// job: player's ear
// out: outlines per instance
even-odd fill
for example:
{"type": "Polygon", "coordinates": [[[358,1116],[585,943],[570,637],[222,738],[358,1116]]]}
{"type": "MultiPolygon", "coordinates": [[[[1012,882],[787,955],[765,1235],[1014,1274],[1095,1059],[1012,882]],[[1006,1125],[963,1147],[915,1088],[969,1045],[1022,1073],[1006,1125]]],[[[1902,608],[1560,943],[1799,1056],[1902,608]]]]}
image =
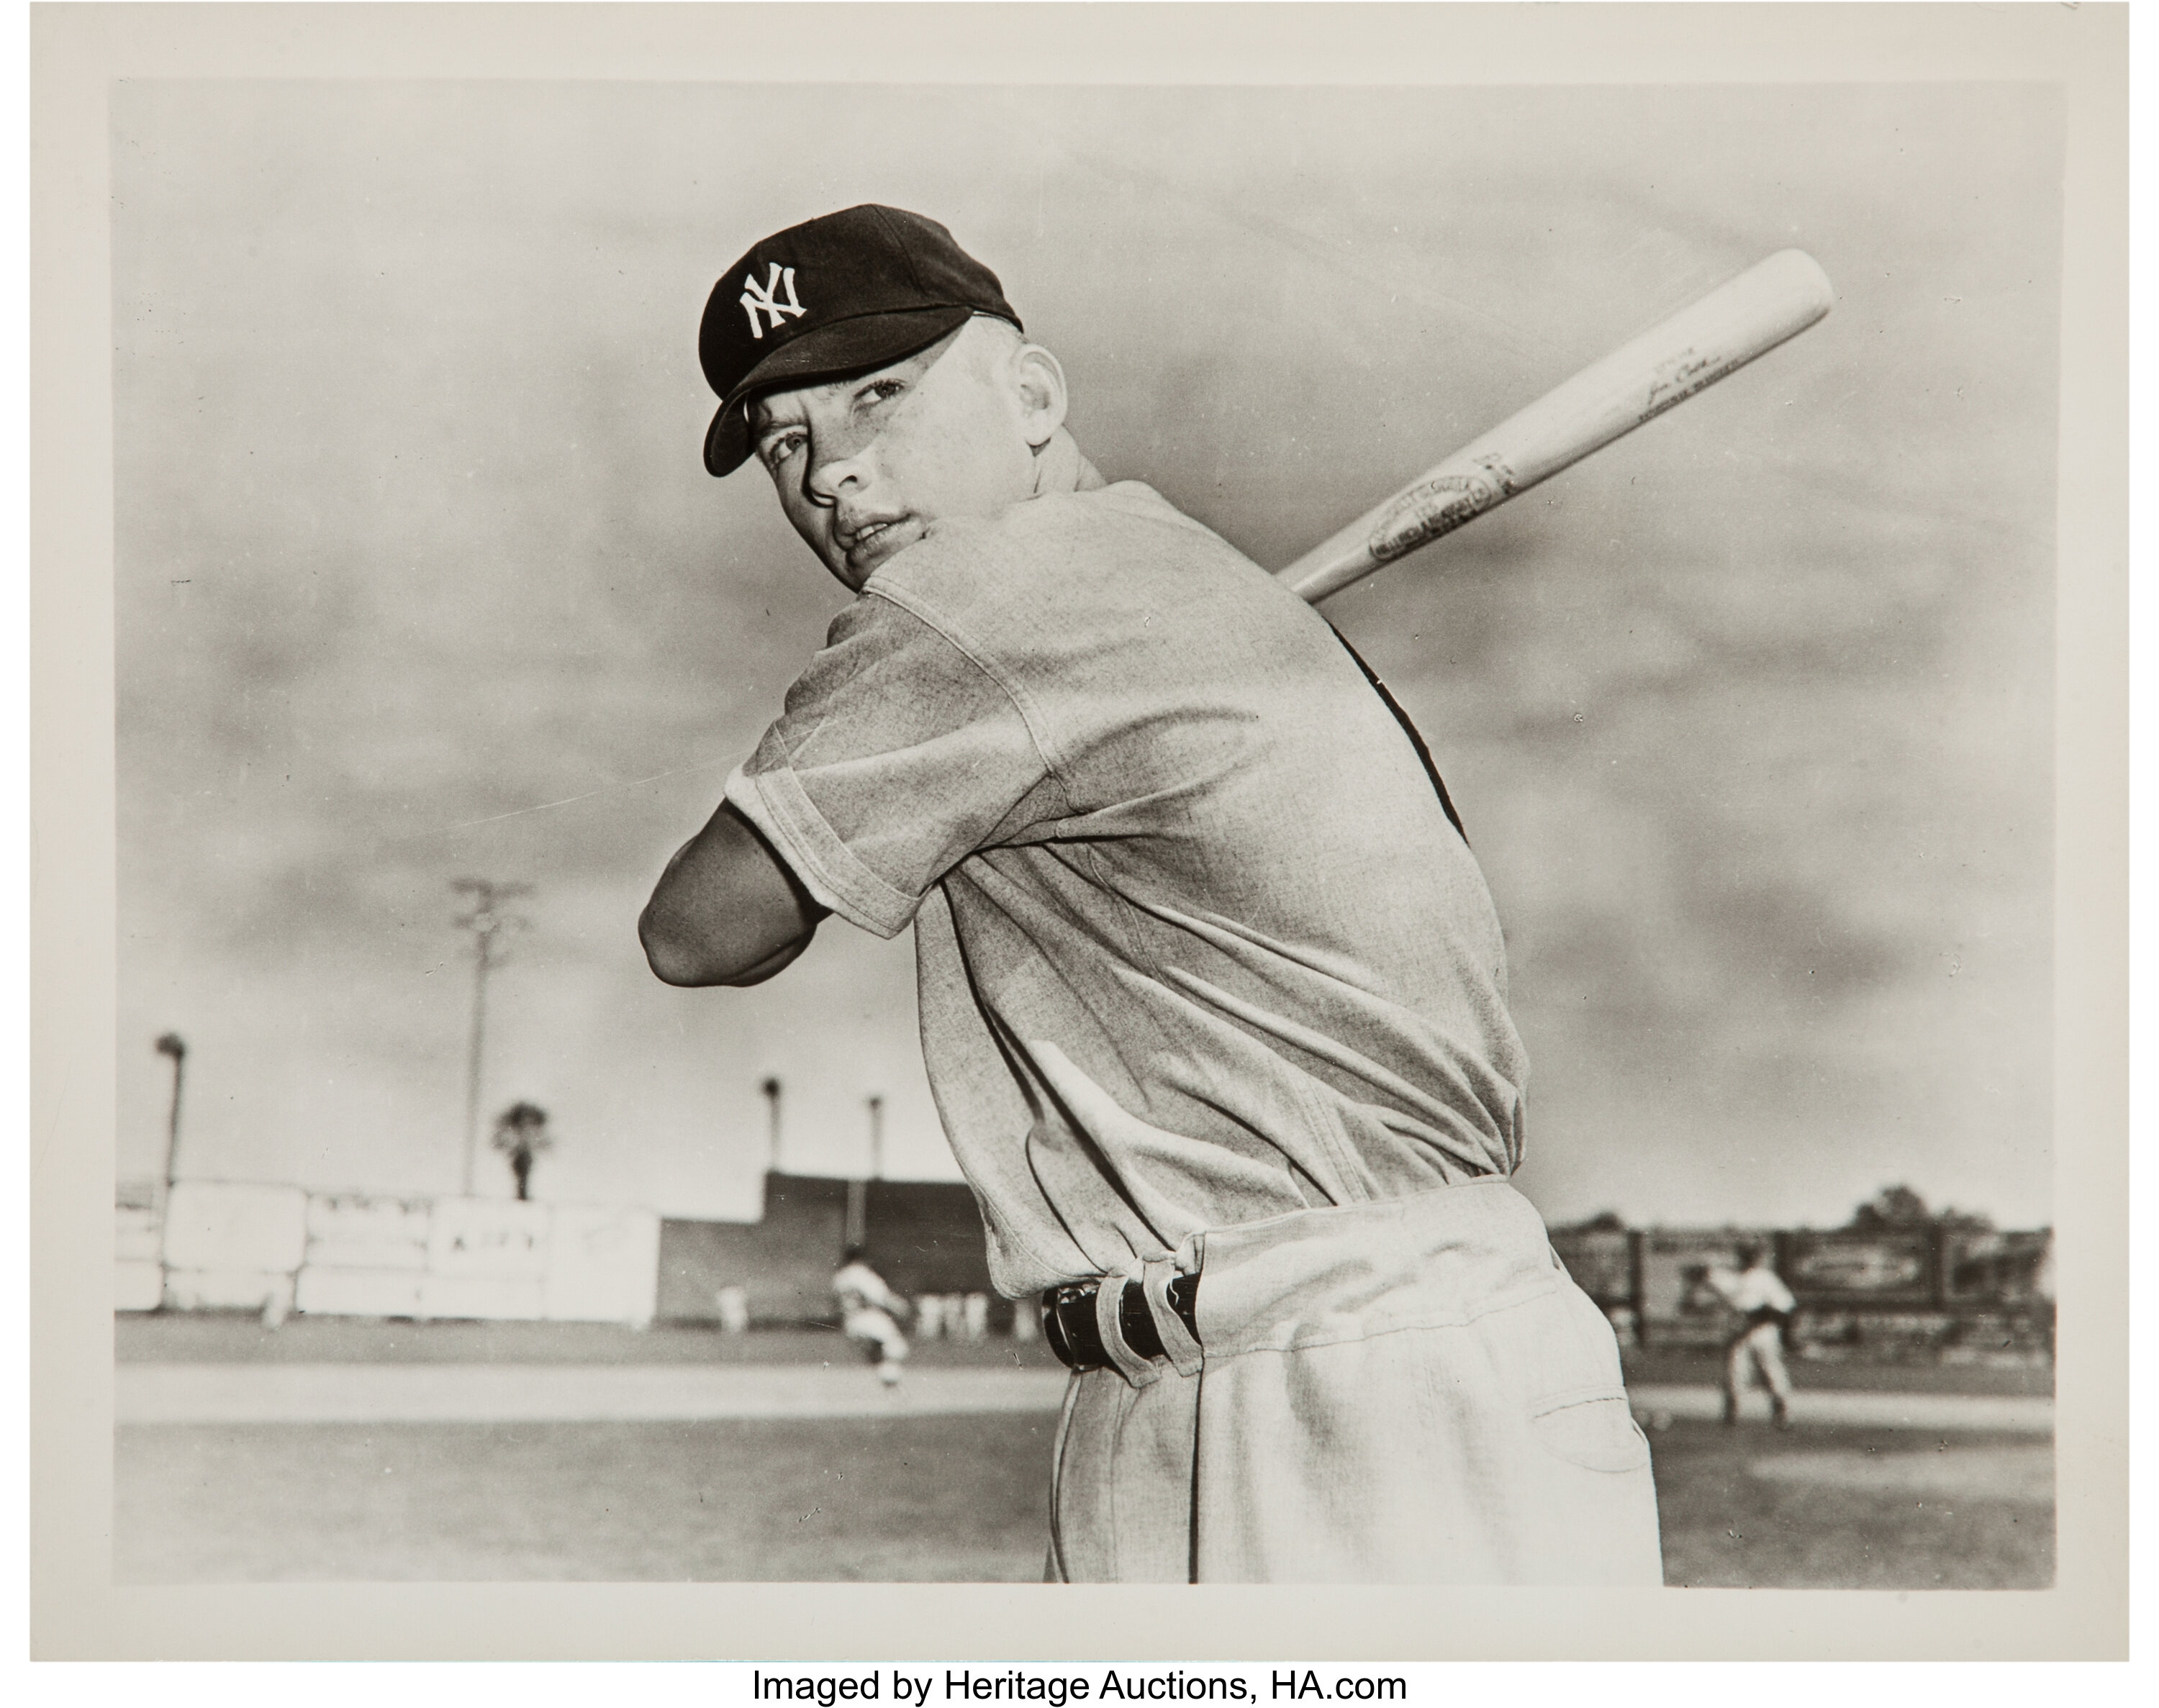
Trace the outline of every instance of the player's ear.
{"type": "Polygon", "coordinates": [[[1029,447],[1039,451],[1064,422],[1069,405],[1066,385],[1060,365],[1051,353],[1039,345],[1026,343],[1014,355],[1012,370],[1021,405],[1023,431],[1029,447]]]}

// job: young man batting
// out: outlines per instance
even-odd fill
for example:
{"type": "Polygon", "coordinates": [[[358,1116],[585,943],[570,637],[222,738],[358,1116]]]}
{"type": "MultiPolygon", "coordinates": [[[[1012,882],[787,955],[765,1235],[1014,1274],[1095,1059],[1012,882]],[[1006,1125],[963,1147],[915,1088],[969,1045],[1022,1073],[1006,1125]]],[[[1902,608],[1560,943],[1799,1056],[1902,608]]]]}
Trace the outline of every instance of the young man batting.
{"type": "Polygon", "coordinates": [[[955,1154],[982,1204],[992,1276],[1007,1296],[1048,1295],[1047,1333],[1074,1372],[1055,1448],[1049,1575],[1068,1580],[1657,1584],[1661,1576],[1648,1446],[1630,1417],[1612,1330],[1554,1258],[1537,1213],[1507,1182],[1521,1157],[1525,1057],[1506,1009],[1504,950],[1488,891],[1429,759],[1342,641],[1300,598],[1141,483],[1105,483],[1064,428],[1066,380],[982,267],[937,223],[868,205],[814,220],[761,241],[722,277],[705,311],[699,354],[720,403],[704,451],[715,476],[755,458],[802,540],[854,594],[716,814],[668,864],[640,924],[653,970],[676,985],[755,984],[799,956],[827,913],[885,937],[915,927],[924,1062],[955,1154]]]}

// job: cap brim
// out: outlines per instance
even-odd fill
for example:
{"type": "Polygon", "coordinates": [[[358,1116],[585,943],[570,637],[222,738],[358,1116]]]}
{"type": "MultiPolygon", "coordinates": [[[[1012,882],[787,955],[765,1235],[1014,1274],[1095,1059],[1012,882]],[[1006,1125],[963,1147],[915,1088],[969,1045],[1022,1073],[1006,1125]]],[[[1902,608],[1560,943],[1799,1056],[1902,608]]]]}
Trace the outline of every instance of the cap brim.
{"type": "Polygon", "coordinates": [[[748,400],[764,391],[820,382],[883,366],[918,352],[964,323],[977,311],[966,304],[862,315],[828,323],[793,339],[761,362],[727,394],[709,427],[704,447],[704,461],[710,474],[724,477],[748,459],[751,448],[745,409],[748,400]]]}

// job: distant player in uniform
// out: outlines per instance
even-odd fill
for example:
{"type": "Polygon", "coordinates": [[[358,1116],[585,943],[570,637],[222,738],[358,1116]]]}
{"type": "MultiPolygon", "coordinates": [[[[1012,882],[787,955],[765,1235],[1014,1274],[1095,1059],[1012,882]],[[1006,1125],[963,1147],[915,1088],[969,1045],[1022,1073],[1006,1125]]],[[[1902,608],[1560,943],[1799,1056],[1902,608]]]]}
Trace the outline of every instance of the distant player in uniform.
{"type": "Polygon", "coordinates": [[[873,1354],[879,1379],[890,1387],[898,1385],[910,1348],[897,1319],[907,1313],[906,1303],[867,1262],[860,1247],[849,1246],[831,1285],[840,1305],[842,1332],[873,1354]]]}
{"type": "Polygon", "coordinates": [[[1105,481],[1065,429],[1066,380],[1054,356],[1028,339],[996,277],[920,215],[867,205],[810,221],[759,242],[722,275],[707,306],[699,354],[720,405],[704,444],[712,474],[755,460],[800,537],[854,595],[710,821],[668,864],[640,924],[653,970],[676,985],[757,984],[799,956],[828,912],[885,938],[914,926],[925,1064],[953,1150],[983,1208],[992,1280],[1007,1297],[1046,1293],[1045,1334],[1073,1370],[1054,1462],[1049,1576],[1070,1580],[1658,1584],[1662,1579],[1648,1443],[1632,1421],[1611,1327],[1556,1260],[1537,1212],[1508,1183],[1523,1148],[1525,1054],[1505,1005],[1505,950],[1486,885],[1424,746],[1341,639],[1301,598],[1145,484],[1105,481]]]}
{"type": "Polygon", "coordinates": [[[1740,1324],[1725,1348],[1723,1421],[1728,1426],[1738,1422],[1741,1395],[1752,1377],[1758,1374],[1771,1400],[1773,1421],[1778,1429],[1789,1429],[1791,1385],[1783,1357],[1782,1339],[1798,1303],[1795,1297],[1774,1270],[1766,1245],[1752,1240],[1737,1248],[1738,1268],[1705,1266],[1696,1271],[1701,1284],[1740,1317],[1740,1324]]]}

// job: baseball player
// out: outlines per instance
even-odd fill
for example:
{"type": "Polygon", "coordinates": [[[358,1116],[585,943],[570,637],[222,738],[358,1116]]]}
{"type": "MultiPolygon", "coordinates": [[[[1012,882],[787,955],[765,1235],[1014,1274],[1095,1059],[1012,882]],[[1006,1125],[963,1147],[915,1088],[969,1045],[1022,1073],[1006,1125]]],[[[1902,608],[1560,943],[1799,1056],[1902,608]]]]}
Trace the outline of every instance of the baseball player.
{"type": "Polygon", "coordinates": [[[826,914],[886,937],[914,927],[924,1060],[953,1150],[983,1208],[992,1279],[1006,1296],[1046,1295],[1045,1334],[1073,1369],[1054,1456],[1049,1576],[1066,1580],[1656,1584],[1661,1574],[1648,1444],[1631,1420],[1611,1328],[1556,1261],[1536,1212],[1508,1183],[1521,1156],[1525,1058],[1506,1007],[1504,948],[1487,888],[1423,746],[1339,638],[1301,598],[1143,484],[1104,481],[1066,430],[1067,380],[982,266],[927,218],[870,205],[813,220],[760,241],[722,275],[705,309],[699,355],[720,404],[704,443],[713,475],[756,462],[798,534],[854,598],[709,821],[669,862],[639,926],[653,970],[676,985],[756,984],[799,956],[826,914]]]}
{"type": "Polygon", "coordinates": [[[1706,1266],[1699,1272],[1701,1283],[1742,1320],[1725,1348],[1723,1422],[1735,1426],[1739,1419],[1740,1395],[1756,1373],[1770,1396],[1773,1425],[1779,1429],[1789,1429],[1790,1380],[1782,1356],[1782,1338],[1798,1302],[1772,1265],[1767,1246],[1758,1241],[1747,1241],[1737,1249],[1739,1267],[1706,1266]]]}
{"type": "Polygon", "coordinates": [[[835,1273],[831,1285],[840,1305],[842,1333],[874,1353],[878,1377],[888,1387],[898,1385],[909,1348],[897,1319],[906,1313],[907,1305],[867,1261],[861,1247],[850,1245],[844,1253],[841,1267],[835,1273]]]}

